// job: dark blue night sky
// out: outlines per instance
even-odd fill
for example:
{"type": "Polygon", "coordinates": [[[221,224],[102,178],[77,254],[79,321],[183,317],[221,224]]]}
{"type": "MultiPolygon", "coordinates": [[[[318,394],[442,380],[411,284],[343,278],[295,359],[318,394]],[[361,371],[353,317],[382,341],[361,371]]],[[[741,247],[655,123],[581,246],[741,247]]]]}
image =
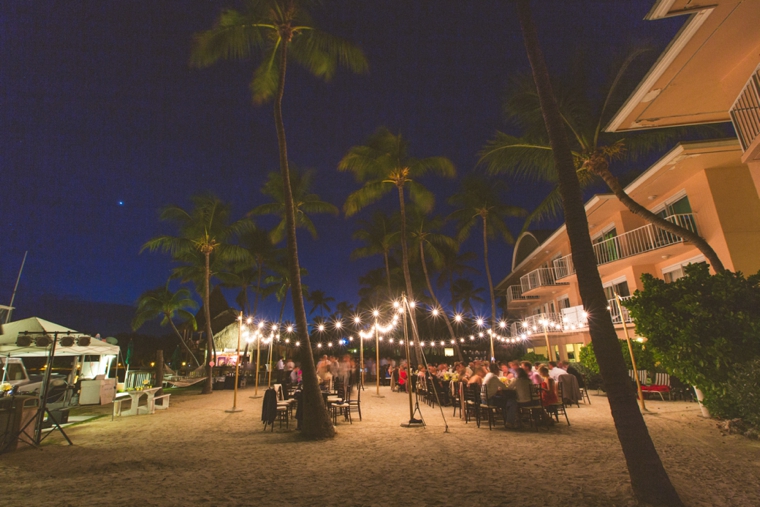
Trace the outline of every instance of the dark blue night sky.
{"type": "MultiPolygon", "coordinates": [[[[259,191],[268,172],[277,169],[277,147],[270,105],[252,107],[247,85],[254,65],[223,63],[201,71],[188,67],[192,33],[208,28],[227,1],[5,1],[0,4],[0,151],[3,239],[0,254],[0,303],[7,305],[24,251],[30,252],[15,305],[23,315],[35,314],[34,301],[43,294],[131,305],[142,291],[164,283],[171,267],[166,256],[138,252],[144,242],[157,234],[170,232],[157,220],[159,208],[173,202],[187,207],[189,195],[209,190],[231,203],[239,216],[265,201],[259,191]]],[[[461,174],[473,169],[479,148],[504,124],[499,103],[511,74],[529,70],[512,2],[483,0],[373,1],[329,0],[317,15],[324,29],[358,43],[367,54],[371,73],[359,77],[342,71],[332,83],[324,84],[291,67],[283,110],[292,162],[317,169],[316,192],[339,207],[356,185],[350,176],[334,169],[349,147],[362,142],[382,124],[408,138],[413,156],[450,156],[461,174]]],[[[603,61],[633,43],[650,42],[660,51],[685,21],[681,18],[652,22],[642,20],[654,1],[579,1],[534,1],[534,12],[549,65],[558,74],[575,52],[586,51],[588,61],[603,61]]],[[[318,240],[299,234],[301,262],[311,272],[305,283],[340,300],[357,301],[358,276],[382,262],[378,259],[349,262],[355,221],[337,217],[317,217],[318,240]]],[[[511,247],[495,244],[491,258],[495,280],[510,271],[511,247]]],[[[528,186],[512,184],[513,203],[530,207],[542,196],[528,186]]],[[[449,213],[444,202],[457,183],[430,181],[439,198],[438,212],[449,213]]],[[[475,242],[465,247],[481,252],[475,242]]],[[[274,221],[260,218],[262,226],[274,221]]]]}

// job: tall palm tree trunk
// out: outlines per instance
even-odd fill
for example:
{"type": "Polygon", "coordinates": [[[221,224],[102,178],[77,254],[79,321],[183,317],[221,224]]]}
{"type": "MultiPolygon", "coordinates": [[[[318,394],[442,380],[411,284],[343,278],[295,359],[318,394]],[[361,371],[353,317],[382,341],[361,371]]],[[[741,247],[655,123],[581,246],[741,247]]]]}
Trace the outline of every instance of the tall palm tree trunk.
{"type": "Polygon", "coordinates": [[[435,294],[429,277],[424,251],[424,244],[421,240],[419,245],[420,251],[420,257],[427,286],[431,296],[436,306],[437,307],[443,309],[442,314],[450,335],[450,337],[457,352],[460,361],[464,361],[453,327],[448,317],[447,313],[440,304],[435,294]]]}
{"type": "MultiPolygon", "coordinates": [[[[408,301],[414,301],[414,297],[409,267],[406,225],[405,202],[404,196],[403,186],[397,186],[399,198],[401,222],[400,220],[402,256],[402,266],[407,292],[408,301]]],[[[414,347],[417,364],[422,364],[422,356],[421,349],[418,337],[414,335],[414,347]]],[[[415,319],[415,311],[413,307],[410,308],[410,318],[415,319]]]]}
{"type": "Polygon", "coordinates": [[[254,300],[253,316],[257,314],[258,304],[261,291],[261,282],[263,267],[263,263],[259,263],[259,268],[257,276],[257,282],[256,295],[254,300]]]}
{"type": "MultiPolygon", "coordinates": [[[[495,295],[488,257],[487,225],[487,219],[485,215],[481,215],[483,222],[483,234],[484,256],[484,262],[489,288],[489,292],[491,304],[491,329],[492,333],[496,332],[496,312],[495,295]]],[[[493,335],[491,333],[490,340],[490,358],[495,358],[493,335]]]]}
{"type": "Polygon", "coordinates": [[[564,126],[552,90],[548,71],[539,43],[528,0],[517,0],[517,9],[522,32],[553,154],[571,247],[581,297],[585,308],[589,315],[589,329],[599,365],[604,381],[614,422],[627,464],[634,493],[638,500],[658,506],[680,506],[682,503],[663,466],[649,434],[632,389],[615,330],[606,307],[607,303],[592,246],[582,196],[564,126]]]}
{"type": "Polygon", "coordinates": [[[643,218],[658,227],[678,236],[691,243],[701,251],[715,271],[717,273],[725,271],[725,268],[714,250],[707,242],[707,241],[695,232],[689,229],[667,220],[653,213],[637,202],[627,194],[617,178],[606,168],[595,168],[591,171],[601,177],[619,200],[633,213],[643,218]]]}
{"type": "Polygon", "coordinates": [[[389,299],[393,299],[393,295],[391,285],[391,279],[389,265],[389,260],[388,251],[384,250],[383,252],[385,265],[386,277],[388,291],[388,295],[389,299]]]}
{"type": "Polygon", "coordinates": [[[307,318],[304,305],[296,238],[296,228],[292,192],[290,180],[285,130],[282,115],[282,99],[284,94],[289,36],[283,38],[281,53],[279,83],[274,108],[274,115],[279,148],[280,165],[284,190],[289,269],[292,282],[293,306],[298,335],[305,348],[302,356],[303,394],[304,409],[303,414],[302,433],[306,438],[315,439],[331,438],[336,434],[328,416],[319,387],[308,330],[307,318]]]}
{"type": "Polygon", "coordinates": [[[197,367],[201,365],[185,341],[172,320],[169,315],[165,315],[170,324],[170,325],[184,347],[185,347],[195,363],[197,367]]]}
{"type": "Polygon", "coordinates": [[[212,368],[211,364],[214,359],[213,354],[214,347],[213,342],[213,333],[211,323],[210,300],[210,251],[203,251],[205,264],[204,265],[204,313],[206,322],[205,329],[207,337],[207,353],[206,370],[207,378],[201,394],[210,394],[213,389],[213,385],[212,368]]]}

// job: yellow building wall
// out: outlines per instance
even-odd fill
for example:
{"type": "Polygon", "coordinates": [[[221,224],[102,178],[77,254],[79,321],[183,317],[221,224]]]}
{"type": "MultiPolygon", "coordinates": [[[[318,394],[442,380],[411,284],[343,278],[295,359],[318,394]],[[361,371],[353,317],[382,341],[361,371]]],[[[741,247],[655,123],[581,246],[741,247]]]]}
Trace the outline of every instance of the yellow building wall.
{"type": "Polygon", "coordinates": [[[724,265],[729,265],[728,259],[733,270],[741,271],[746,275],[754,274],[760,271],[760,200],[751,175],[745,166],[727,168],[717,168],[707,169],[705,173],[713,199],[721,229],[728,251],[728,257],[721,256],[724,265]]]}

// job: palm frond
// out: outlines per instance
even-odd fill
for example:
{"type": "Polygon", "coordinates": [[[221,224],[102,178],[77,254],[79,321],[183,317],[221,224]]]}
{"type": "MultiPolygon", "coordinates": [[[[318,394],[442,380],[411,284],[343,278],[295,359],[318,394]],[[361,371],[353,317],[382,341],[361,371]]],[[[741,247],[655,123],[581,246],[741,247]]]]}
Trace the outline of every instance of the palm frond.
{"type": "Polygon", "coordinates": [[[408,181],[407,186],[410,197],[413,203],[423,211],[428,212],[433,209],[435,202],[435,198],[434,194],[419,183],[415,181],[408,181]]]}
{"type": "Polygon", "coordinates": [[[535,142],[529,139],[512,136],[498,131],[494,138],[488,141],[479,154],[478,165],[483,165],[490,174],[500,174],[507,173],[529,181],[553,181],[557,179],[551,147],[541,142],[535,142]]]}
{"type": "Polygon", "coordinates": [[[347,198],[343,208],[345,216],[349,217],[355,214],[362,209],[376,202],[394,189],[393,185],[383,180],[379,180],[369,181],[365,183],[363,187],[350,194],[347,198]]]}

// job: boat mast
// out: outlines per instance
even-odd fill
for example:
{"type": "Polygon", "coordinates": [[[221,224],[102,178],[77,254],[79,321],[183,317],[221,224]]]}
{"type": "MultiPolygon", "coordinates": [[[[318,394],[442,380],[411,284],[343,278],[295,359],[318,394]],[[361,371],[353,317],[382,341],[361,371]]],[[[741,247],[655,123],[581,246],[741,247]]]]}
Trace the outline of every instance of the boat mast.
{"type": "Polygon", "coordinates": [[[13,309],[13,306],[20,279],[25,263],[27,257],[28,251],[25,252],[19,272],[17,278],[12,295],[9,306],[8,312],[6,316],[5,323],[9,323],[13,309]]]}

